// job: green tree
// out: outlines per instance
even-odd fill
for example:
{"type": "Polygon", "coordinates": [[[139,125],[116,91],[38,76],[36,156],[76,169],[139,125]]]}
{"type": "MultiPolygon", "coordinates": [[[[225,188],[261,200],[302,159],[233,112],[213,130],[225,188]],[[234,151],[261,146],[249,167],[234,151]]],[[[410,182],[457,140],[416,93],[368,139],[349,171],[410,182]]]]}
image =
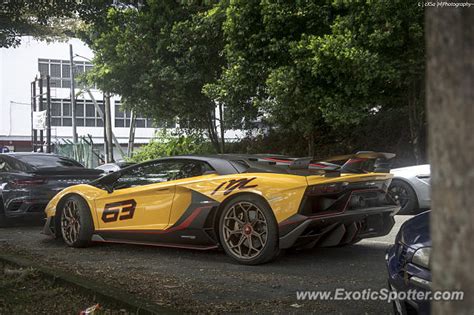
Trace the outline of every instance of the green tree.
{"type": "Polygon", "coordinates": [[[36,1],[14,0],[5,0],[0,2],[0,47],[14,47],[20,44],[21,40],[21,36],[30,35],[42,40],[51,40],[66,39],[74,35],[74,33],[81,21],[89,22],[97,19],[112,3],[112,1],[103,0],[89,1],[36,1]]]}
{"type": "MultiPolygon", "coordinates": [[[[222,78],[214,90],[231,111],[242,114],[244,121],[250,122],[259,115],[270,114],[270,119],[277,122],[282,126],[299,130],[312,143],[315,127],[321,119],[321,114],[312,90],[313,81],[304,65],[294,63],[292,52],[299,54],[295,49],[295,45],[307,34],[324,34],[329,29],[329,5],[317,4],[312,1],[280,2],[262,1],[245,1],[235,0],[229,5],[224,26],[226,41],[225,52],[228,64],[222,78]]],[[[310,154],[313,148],[309,145],[310,154]]]]}
{"type": "MultiPolygon", "coordinates": [[[[300,131],[308,140],[309,155],[314,155],[314,137],[320,135],[326,123],[335,127],[360,124],[368,116],[390,107],[404,107],[408,115],[415,155],[419,160],[418,140],[424,121],[421,107],[423,94],[424,53],[423,42],[423,11],[416,5],[404,0],[392,1],[348,1],[344,0],[279,2],[234,0],[229,6],[224,27],[226,42],[226,54],[228,65],[214,91],[220,91],[221,98],[231,107],[255,106],[269,115],[271,120],[283,127],[300,131]]],[[[400,128],[404,128],[405,124],[400,124],[400,128]]]]}
{"type": "Polygon", "coordinates": [[[95,52],[94,69],[90,75],[90,79],[98,84],[101,89],[120,95],[125,106],[157,120],[169,120],[178,118],[181,128],[205,131],[216,148],[222,151],[224,139],[217,131],[216,120],[216,101],[204,94],[203,87],[219,79],[224,60],[222,55],[223,39],[221,27],[225,16],[222,6],[196,2],[182,3],[173,0],[157,1],[149,1],[139,10],[110,8],[104,20],[90,25],[85,31],[83,36],[95,52]]]}
{"type": "MultiPolygon", "coordinates": [[[[323,56],[331,56],[332,72],[325,75],[333,78],[334,92],[328,93],[330,97],[321,109],[332,122],[347,121],[348,117],[365,117],[375,109],[402,107],[407,114],[408,123],[414,158],[418,163],[422,159],[420,138],[425,127],[424,98],[425,49],[424,44],[424,17],[423,8],[417,4],[407,0],[387,1],[389,0],[358,2],[338,0],[333,3],[335,9],[339,12],[331,26],[331,34],[322,38],[315,39],[313,59],[319,59],[323,56]],[[331,54],[327,52],[327,47],[338,41],[331,54]],[[342,42],[338,38],[345,38],[342,42]]],[[[406,128],[406,124],[400,123],[399,128],[406,128]]],[[[320,67],[315,66],[312,72],[317,72],[320,67]]]]}

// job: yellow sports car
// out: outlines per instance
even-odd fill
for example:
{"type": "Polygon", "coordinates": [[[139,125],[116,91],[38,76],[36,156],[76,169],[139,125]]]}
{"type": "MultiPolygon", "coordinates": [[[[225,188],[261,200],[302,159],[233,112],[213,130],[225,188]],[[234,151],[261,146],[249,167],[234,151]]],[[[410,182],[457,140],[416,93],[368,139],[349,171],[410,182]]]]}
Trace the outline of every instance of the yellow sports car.
{"type": "Polygon", "coordinates": [[[327,162],[315,162],[310,159],[295,159],[282,156],[252,155],[180,156],[159,159],[131,166],[103,177],[89,184],[71,186],[58,193],[49,203],[46,208],[47,221],[43,233],[63,238],[67,245],[74,247],[83,247],[93,242],[114,242],[203,249],[222,247],[229,256],[242,264],[260,264],[273,260],[281,250],[292,247],[339,246],[352,244],[364,238],[380,236],[388,233],[394,224],[393,216],[400,208],[386,195],[392,176],[388,172],[386,160],[395,155],[386,153],[363,152],[354,155],[335,158],[330,161],[347,159],[344,165],[327,162]],[[375,160],[369,172],[365,166],[369,160],[375,160]]]}

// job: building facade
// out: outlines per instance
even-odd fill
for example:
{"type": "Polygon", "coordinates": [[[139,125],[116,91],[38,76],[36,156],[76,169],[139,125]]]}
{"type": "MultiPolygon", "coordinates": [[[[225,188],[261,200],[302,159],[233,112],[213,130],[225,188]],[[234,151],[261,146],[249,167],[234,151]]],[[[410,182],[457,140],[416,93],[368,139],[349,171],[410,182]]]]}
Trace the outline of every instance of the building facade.
{"type": "MultiPolygon", "coordinates": [[[[76,76],[92,68],[90,61],[93,57],[93,52],[81,41],[77,39],[71,39],[66,42],[55,42],[49,43],[36,40],[30,37],[23,37],[20,47],[0,49],[0,147],[5,146],[14,151],[32,151],[31,136],[31,83],[36,77],[49,75],[51,91],[51,131],[52,143],[60,143],[67,139],[72,141],[72,112],[70,92],[71,79],[70,74],[70,59],[69,44],[72,44],[74,53],[74,64],[76,76]]],[[[78,136],[90,136],[99,149],[104,146],[104,128],[103,121],[95,107],[91,98],[81,85],[76,83],[76,123],[78,136]]],[[[120,96],[111,96],[111,108],[113,132],[117,139],[125,149],[128,143],[131,113],[121,110],[120,96]]],[[[135,139],[134,143],[138,145],[146,143],[152,138],[156,131],[151,119],[138,116],[136,120],[135,139]]],[[[104,96],[102,92],[94,87],[89,87],[90,92],[102,109],[104,105],[104,96]]]]}

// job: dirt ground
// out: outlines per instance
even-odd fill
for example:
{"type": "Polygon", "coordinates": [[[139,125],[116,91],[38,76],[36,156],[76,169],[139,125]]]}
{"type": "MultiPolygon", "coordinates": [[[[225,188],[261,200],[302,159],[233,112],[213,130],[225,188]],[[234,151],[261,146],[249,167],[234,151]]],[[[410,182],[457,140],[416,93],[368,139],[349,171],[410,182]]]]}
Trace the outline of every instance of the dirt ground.
{"type": "Polygon", "coordinates": [[[51,239],[40,234],[41,227],[22,226],[0,229],[0,252],[5,253],[12,252],[42,264],[59,268],[73,274],[98,281],[160,306],[186,313],[215,313],[234,312],[257,313],[302,313],[389,314],[393,307],[385,301],[297,301],[296,290],[334,290],[341,287],[347,290],[361,290],[365,289],[378,290],[386,288],[387,274],[384,257],[386,249],[391,245],[400,226],[409,216],[397,217],[397,222],[391,233],[385,237],[366,240],[352,246],[341,248],[322,248],[293,253],[286,253],[275,262],[259,266],[244,266],[236,264],[220,250],[202,251],[116,244],[97,244],[89,248],[77,249],[67,247],[60,241],[51,239]]]}
{"type": "Polygon", "coordinates": [[[88,308],[99,304],[96,315],[102,314],[133,315],[131,311],[112,305],[108,302],[104,302],[99,299],[92,293],[88,294],[76,288],[69,286],[59,284],[54,279],[45,277],[33,268],[22,268],[11,265],[0,264],[0,314],[78,314],[88,308]]]}

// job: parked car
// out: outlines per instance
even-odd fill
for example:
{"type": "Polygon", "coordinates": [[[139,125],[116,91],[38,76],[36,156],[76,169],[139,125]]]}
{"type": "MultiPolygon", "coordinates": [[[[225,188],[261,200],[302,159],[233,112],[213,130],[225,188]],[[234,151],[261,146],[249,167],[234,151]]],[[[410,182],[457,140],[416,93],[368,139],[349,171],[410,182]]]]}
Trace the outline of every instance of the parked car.
{"type": "MultiPolygon", "coordinates": [[[[430,211],[426,211],[412,218],[404,223],[396,237],[395,244],[388,249],[386,256],[386,263],[389,275],[388,280],[390,289],[396,292],[413,290],[422,291],[430,291],[432,278],[430,267],[431,241],[429,224],[430,218],[430,211]]],[[[395,300],[394,307],[395,314],[430,314],[430,300],[410,300],[395,300]]]]}
{"type": "Polygon", "coordinates": [[[136,163],[123,161],[119,161],[117,162],[111,163],[107,163],[96,167],[96,169],[103,170],[105,174],[106,174],[118,171],[122,169],[135,164],[136,163]]]}
{"type": "Polygon", "coordinates": [[[13,218],[38,215],[44,216],[44,209],[53,196],[63,189],[69,186],[82,183],[87,183],[97,178],[102,174],[102,170],[97,170],[84,168],[81,164],[71,159],[52,154],[30,153],[8,153],[6,154],[0,154],[0,225],[6,225],[8,218],[13,218]]]}
{"type": "Polygon", "coordinates": [[[391,184],[389,190],[391,196],[400,203],[401,209],[399,214],[415,214],[421,210],[425,210],[430,208],[431,199],[430,194],[431,187],[430,186],[430,164],[420,165],[393,169],[390,171],[394,176],[391,184]]]}
{"type": "MultiPolygon", "coordinates": [[[[391,198],[385,198],[392,175],[388,173],[352,173],[322,166],[318,169],[316,164],[309,159],[297,159],[281,165],[260,156],[221,155],[217,156],[178,156],[159,159],[138,164],[110,174],[86,185],[78,185],[67,188],[53,198],[46,208],[47,220],[44,229],[45,234],[61,237],[70,247],[84,247],[92,241],[142,244],[202,249],[222,247],[231,258],[242,264],[261,264],[275,259],[280,250],[291,247],[340,246],[351,245],[365,238],[386,235],[394,224],[393,215],[400,209],[391,198]]],[[[374,152],[362,156],[378,158],[394,155],[374,152]]]]}

